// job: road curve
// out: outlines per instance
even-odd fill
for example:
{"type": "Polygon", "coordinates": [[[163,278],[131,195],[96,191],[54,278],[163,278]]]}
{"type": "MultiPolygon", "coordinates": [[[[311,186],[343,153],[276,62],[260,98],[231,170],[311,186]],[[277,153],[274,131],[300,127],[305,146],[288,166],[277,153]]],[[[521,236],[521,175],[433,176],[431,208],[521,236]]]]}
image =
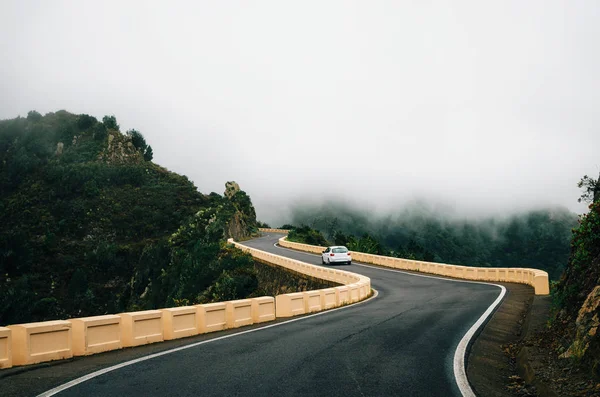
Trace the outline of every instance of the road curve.
{"type": "MultiPolygon", "coordinates": [[[[461,396],[454,377],[453,357],[461,338],[499,296],[501,290],[495,286],[423,277],[354,264],[341,268],[371,277],[372,287],[378,291],[378,297],[367,302],[277,325],[202,344],[123,367],[88,380],[60,392],[59,396],[82,396],[130,395],[157,396],[174,395],[183,396],[461,396]]],[[[319,256],[273,247],[280,235],[267,234],[243,244],[314,264],[320,264],[319,256]]]]}

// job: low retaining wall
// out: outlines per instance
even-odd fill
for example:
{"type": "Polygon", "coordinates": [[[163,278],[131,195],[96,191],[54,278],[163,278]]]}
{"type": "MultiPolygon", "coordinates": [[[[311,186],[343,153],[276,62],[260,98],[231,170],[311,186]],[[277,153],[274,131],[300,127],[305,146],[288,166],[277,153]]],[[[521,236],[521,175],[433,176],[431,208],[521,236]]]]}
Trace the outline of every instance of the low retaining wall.
{"type": "Polygon", "coordinates": [[[161,309],[163,320],[163,335],[165,340],[169,340],[191,336],[198,334],[198,309],[194,306],[186,306],[182,307],[161,309]]]}
{"type": "Polygon", "coordinates": [[[275,301],[274,297],[265,296],[265,297],[256,298],[252,299],[252,314],[254,323],[259,323],[271,321],[275,320],[276,316],[275,309],[275,301]]]}
{"type": "MultiPolygon", "coordinates": [[[[338,307],[350,303],[357,302],[366,298],[370,295],[371,287],[371,279],[365,276],[334,268],[328,268],[313,265],[293,259],[270,253],[249,247],[229,239],[228,242],[243,251],[251,254],[254,258],[274,264],[302,274],[345,285],[343,289],[335,293],[335,304],[330,296],[328,308],[338,307]]],[[[276,296],[276,317],[289,317],[325,309],[321,302],[321,294],[329,289],[310,291],[311,293],[297,293],[285,294],[276,296]],[[317,299],[312,293],[319,294],[317,299]]],[[[316,250],[320,253],[325,248],[301,244],[304,248],[316,250]]],[[[272,229],[259,229],[264,232],[272,229]]]]}
{"type": "MultiPolygon", "coordinates": [[[[416,271],[433,274],[469,280],[499,282],[511,282],[527,284],[533,287],[536,295],[549,295],[549,284],[548,273],[542,270],[527,268],[488,268],[461,266],[420,261],[376,255],[352,251],[351,254],[353,261],[378,265],[396,269],[416,271]]],[[[316,246],[288,241],[286,236],[279,239],[279,246],[317,254],[321,254],[327,247],[316,246]]]]}
{"type": "Polygon", "coordinates": [[[100,316],[67,320],[71,323],[73,343],[73,354],[77,356],[93,354],[122,348],[121,325],[121,317],[117,315],[106,315],[100,316]]]}
{"type": "Polygon", "coordinates": [[[259,231],[264,232],[271,233],[275,233],[288,234],[289,230],[285,229],[267,228],[259,228],[259,231]]]}
{"type": "Polygon", "coordinates": [[[8,368],[12,366],[12,334],[10,328],[0,327],[0,369],[4,368],[8,368]]]}
{"type": "Polygon", "coordinates": [[[290,317],[298,315],[306,314],[305,297],[303,292],[298,292],[296,293],[292,293],[280,295],[276,296],[276,317],[290,317]]]}
{"type": "Polygon", "coordinates": [[[205,333],[223,330],[227,327],[226,302],[218,302],[216,303],[197,305],[196,306],[200,315],[199,320],[199,333],[205,333]]]}
{"type": "MultiPolygon", "coordinates": [[[[278,317],[288,317],[337,307],[366,298],[370,293],[370,278],[338,269],[328,269],[247,247],[230,239],[230,243],[258,259],[293,271],[336,283],[349,285],[339,287],[267,297],[262,297],[199,305],[134,312],[57,321],[12,325],[0,328],[0,369],[18,365],[25,365],[98,353],[106,351],[158,342],[274,320],[278,317]]],[[[266,231],[286,233],[288,231],[277,229],[262,229],[266,231]]]]}
{"type": "Polygon", "coordinates": [[[226,303],[226,310],[227,328],[237,328],[239,327],[253,324],[252,305],[251,299],[244,299],[238,300],[230,301],[226,303]]]}
{"type": "Polygon", "coordinates": [[[163,325],[162,312],[159,310],[148,310],[144,311],[123,313],[119,315],[122,320],[122,333],[123,347],[130,347],[164,341],[163,332],[163,325]]]}
{"type": "Polygon", "coordinates": [[[73,356],[71,328],[71,322],[59,320],[53,321],[13,325],[7,327],[11,330],[12,344],[12,361],[13,365],[23,365],[34,364],[46,361],[71,358],[73,356]]]}

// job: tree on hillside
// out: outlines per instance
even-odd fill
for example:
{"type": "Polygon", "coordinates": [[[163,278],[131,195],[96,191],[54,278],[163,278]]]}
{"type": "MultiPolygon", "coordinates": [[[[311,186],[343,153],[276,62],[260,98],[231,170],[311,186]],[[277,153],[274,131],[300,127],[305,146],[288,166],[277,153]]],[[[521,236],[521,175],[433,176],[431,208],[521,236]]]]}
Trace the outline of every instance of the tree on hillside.
{"type": "Polygon", "coordinates": [[[126,131],[126,135],[130,137],[133,144],[136,148],[140,150],[145,151],[147,144],[144,137],[143,136],[140,132],[134,129],[129,129],[131,130],[126,131]]]}
{"type": "Polygon", "coordinates": [[[119,126],[117,123],[116,117],[114,115],[110,115],[110,116],[107,115],[103,117],[102,122],[107,127],[105,128],[119,131],[119,126]]]}
{"type": "Polygon", "coordinates": [[[358,238],[351,236],[348,237],[348,241],[346,245],[349,250],[354,251],[367,253],[381,255],[385,253],[385,251],[381,244],[378,240],[367,233],[364,233],[362,237],[358,238]]]}
{"type": "Polygon", "coordinates": [[[85,131],[97,124],[97,119],[94,117],[86,114],[82,114],[78,116],[77,117],[77,126],[81,131],[85,131]]]}
{"type": "Polygon", "coordinates": [[[578,200],[578,202],[598,202],[600,199],[600,177],[596,179],[591,178],[584,174],[584,177],[579,181],[577,186],[584,189],[584,190],[581,196],[578,200]]]}
{"type": "Polygon", "coordinates": [[[334,244],[336,245],[340,245],[344,246],[348,245],[349,240],[349,236],[340,231],[336,231],[333,236],[334,244]]]}
{"type": "Polygon", "coordinates": [[[42,119],[42,115],[38,112],[34,110],[30,111],[29,111],[27,116],[27,120],[31,121],[36,122],[42,119]]]}
{"type": "Polygon", "coordinates": [[[153,157],[153,151],[151,146],[149,144],[145,152],[144,153],[144,160],[147,161],[151,161],[153,157]]]}
{"type": "Polygon", "coordinates": [[[151,147],[147,143],[142,133],[134,129],[126,131],[126,135],[130,137],[134,146],[140,151],[141,151],[145,160],[148,161],[152,160],[153,156],[153,151],[151,147]]]}

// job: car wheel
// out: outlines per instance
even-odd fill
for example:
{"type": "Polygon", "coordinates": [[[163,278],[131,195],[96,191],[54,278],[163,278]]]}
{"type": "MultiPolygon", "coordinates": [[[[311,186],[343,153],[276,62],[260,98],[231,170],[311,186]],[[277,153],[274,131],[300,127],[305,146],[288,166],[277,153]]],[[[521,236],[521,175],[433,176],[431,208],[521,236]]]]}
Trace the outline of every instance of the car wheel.
{"type": "Polygon", "coordinates": [[[350,265],[353,263],[350,261],[348,261],[347,264],[350,265]]]}
{"type": "Polygon", "coordinates": [[[322,263],[322,265],[325,265],[326,263],[324,259],[322,258],[321,257],[322,263]]]}

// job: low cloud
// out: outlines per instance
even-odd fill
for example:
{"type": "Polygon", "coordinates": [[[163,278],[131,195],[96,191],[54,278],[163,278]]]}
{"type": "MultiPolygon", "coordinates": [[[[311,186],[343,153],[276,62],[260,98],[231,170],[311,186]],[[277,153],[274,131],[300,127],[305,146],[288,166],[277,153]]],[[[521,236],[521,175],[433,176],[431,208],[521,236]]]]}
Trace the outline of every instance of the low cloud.
{"type": "Polygon", "coordinates": [[[173,6],[162,2],[74,2],[14,1],[0,5],[2,19],[0,52],[4,69],[0,79],[0,118],[11,118],[35,109],[43,113],[61,109],[97,116],[115,114],[123,130],[136,127],[154,148],[154,161],[189,177],[202,192],[223,192],[225,180],[235,180],[251,195],[260,218],[269,221],[284,219],[295,204],[335,199],[377,210],[390,210],[420,197],[465,213],[484,213],[563,205],[575,212],[583,212],[576,183],[585,173],[595,177],[600,171],[597,149],[600,143],[599,81],[600,57],[598,50],[600,5],[594,2],[545,1],[488,3],[472,2],[448,3],[330,2],[289,4],[275,1],[226,3],[180,2],[173,6]]]}

